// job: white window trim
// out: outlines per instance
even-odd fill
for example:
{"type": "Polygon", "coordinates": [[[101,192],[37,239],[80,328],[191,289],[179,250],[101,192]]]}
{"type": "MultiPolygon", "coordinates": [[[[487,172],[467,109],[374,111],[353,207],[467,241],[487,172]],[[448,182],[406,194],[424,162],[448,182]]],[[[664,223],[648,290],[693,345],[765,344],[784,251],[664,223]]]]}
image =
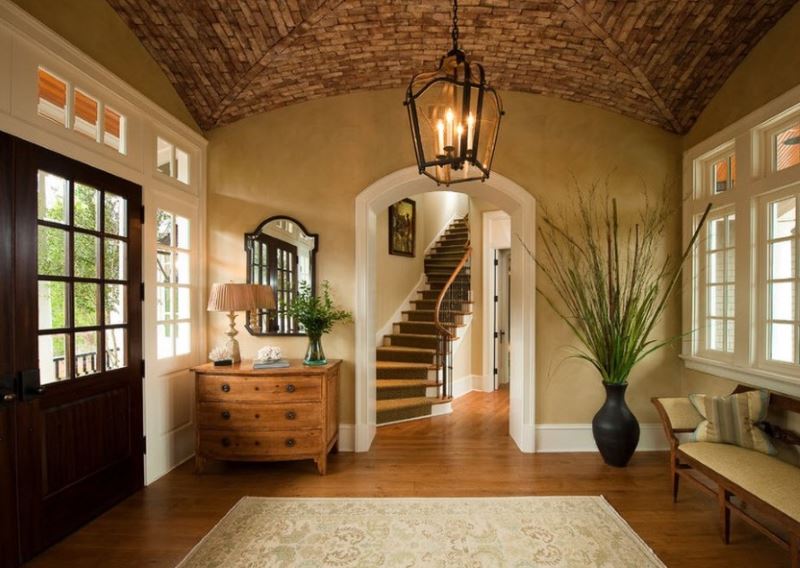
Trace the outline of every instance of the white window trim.
{"type": "MultiPolygon", "coordinates": [[[[712,358],[701,348],[700,333],[693,333],[691,339],[684,342],[682,357],[687,368],[756,386],[800,396],[800,365],[786,365],[765,360],[766,338],[765,304],[766,280],[758,280],[766,274],[762,269],[765,237],[759,234],[763,230],[765,196],[800,183],[800,166],[774,171],[772,135],[800,119],[800,85],[683,153],[683,173],[684,194],[692,196],[683,203],[683,229],[684,247],[688,244],[697,221],[709,202],[714,214],[723,209],[735,211],[736,217],[735,241],[736,255],[735,351],[731,358],[712,358]],[[737,167],[735,189],[714,195],[709,181],[704,178],[706,164],[723,156],[731,148],[735,148],[737,167]]],[[[683,329],[697,331],[699,322],[697,294],[704,280],[699,259],[704,256],[696,249],[692,262],[687,264],[683,277],[683,329]]]]}

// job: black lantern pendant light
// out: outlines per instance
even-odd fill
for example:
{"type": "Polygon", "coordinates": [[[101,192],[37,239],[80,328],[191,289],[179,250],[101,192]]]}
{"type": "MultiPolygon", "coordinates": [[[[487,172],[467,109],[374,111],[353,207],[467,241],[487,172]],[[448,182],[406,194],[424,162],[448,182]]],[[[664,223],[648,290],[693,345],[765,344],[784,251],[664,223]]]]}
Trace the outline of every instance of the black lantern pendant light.
{"type": "Polygon", "coordinates": [[[479,180],[483,181],[489,177],[501,118],[504,113],[499,95],[486,82],[484,70],[481,65],[471,63],[458,45],[458,4],[453,0],[452,48],[441,60],[437,71],[417,74],[410,82],[404,103],[407,107],[419,172],[446,186],[461,182],[479,180]]]}

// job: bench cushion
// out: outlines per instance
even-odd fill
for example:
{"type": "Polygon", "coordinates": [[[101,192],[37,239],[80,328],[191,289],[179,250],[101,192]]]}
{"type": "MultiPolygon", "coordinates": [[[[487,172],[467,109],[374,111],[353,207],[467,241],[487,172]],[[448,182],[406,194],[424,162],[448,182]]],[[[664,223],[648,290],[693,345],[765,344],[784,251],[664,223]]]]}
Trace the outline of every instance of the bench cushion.
{"type": "Polygon", "coordinates": [[[732,445],[703,442],[688,442],[680,445],[679,450],[775,508],[800,523],[800,469],[769,455],[732,445]]]}

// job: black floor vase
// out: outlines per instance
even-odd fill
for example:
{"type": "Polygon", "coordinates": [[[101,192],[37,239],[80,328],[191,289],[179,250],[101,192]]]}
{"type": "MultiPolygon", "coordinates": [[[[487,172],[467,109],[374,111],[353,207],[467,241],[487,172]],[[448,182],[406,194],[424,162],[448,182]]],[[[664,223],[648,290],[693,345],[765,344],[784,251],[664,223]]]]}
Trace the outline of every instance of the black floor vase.
{"type": "Polygon", "coordinates": [[[640,432],[639,423],[627,405],[625,399],[627,384],[604,384],[606,391],[606,398],[605,402],[593,419],[592,428],[594,439],[606,464],[617,467],[625,467],[633,455],[639,442],[640,432]]]}

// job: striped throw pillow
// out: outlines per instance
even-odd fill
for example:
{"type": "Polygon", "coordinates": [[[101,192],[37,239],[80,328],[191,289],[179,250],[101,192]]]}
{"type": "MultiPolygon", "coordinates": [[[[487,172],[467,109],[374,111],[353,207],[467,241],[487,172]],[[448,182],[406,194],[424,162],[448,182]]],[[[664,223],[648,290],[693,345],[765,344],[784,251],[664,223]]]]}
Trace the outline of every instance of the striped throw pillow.
{"type": "Polygon", "coordinates": [[[762,389],[724,396],[710,396],[699,394],[689,395],[689,399],[704,419],[695,430],[692,436],[692,441],[705,442],[727,443],[754,450],[773,456],[778,452],[767,435],[754,424],[766,419],[769,402],[769,393],[762,389]]]}

